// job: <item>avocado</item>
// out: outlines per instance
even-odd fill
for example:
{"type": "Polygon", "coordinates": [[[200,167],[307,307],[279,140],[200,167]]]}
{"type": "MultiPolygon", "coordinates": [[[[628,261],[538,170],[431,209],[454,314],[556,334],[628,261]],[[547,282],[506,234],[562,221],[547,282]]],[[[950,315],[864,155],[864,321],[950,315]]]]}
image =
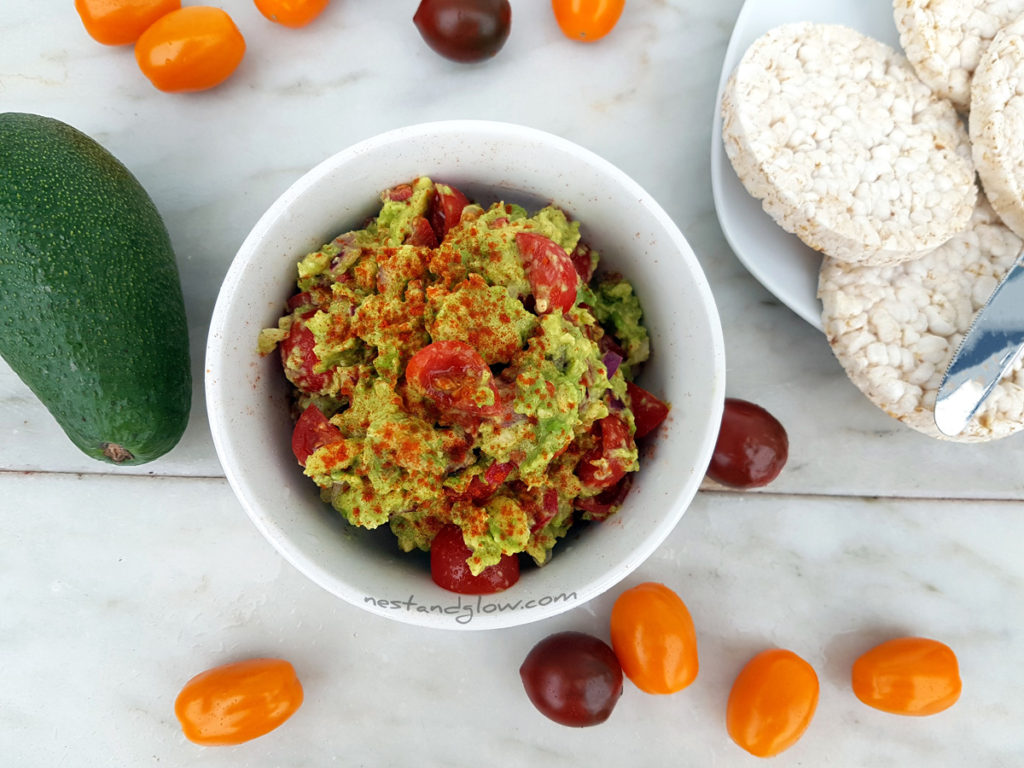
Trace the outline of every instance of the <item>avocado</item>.
{"type": "Polygon", "coordinates": [[[192,391],[187,323],[179,274],[168,232],[151,198],[128,169],[92,138],[59,120],[34,114],[3,112],[0,116],[0,354],[53,415],[72,442],[92,458],[121,465],[146,463],[166,453],[179,441],[188,421],[192,391]]]}

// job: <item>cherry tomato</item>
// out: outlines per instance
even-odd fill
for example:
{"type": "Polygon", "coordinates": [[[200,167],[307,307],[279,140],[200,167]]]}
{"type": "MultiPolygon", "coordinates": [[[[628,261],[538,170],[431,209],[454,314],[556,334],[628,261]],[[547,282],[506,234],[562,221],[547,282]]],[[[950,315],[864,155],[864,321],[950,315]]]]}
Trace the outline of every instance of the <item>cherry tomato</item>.
{"type": "Polygon", "coordinates": [[[788,437],[780,422],[761,406],[741,399],[726,398],[721,426],[707,475],[717,482],[737,488],[752,488],[767,485],[779,475],[788,458],[788,437]]]}
{"type": "Polygon", "coordinates": [[[96,41],[106,45],[123,45],[133,43],[138,39],[142,32],[160,17],[181,8],[181,0],[75,0],[75,5],[87,33],[96,41]]]}
{"type": "Polygon", "coordinates": [[[511,17],[511,7],[508,0],[421,0],[412,20],[426,43],[437,53],[449,59],[460,62],[477,62],[494,56],[503,47],[510,33],[511,17]]]}
{"type": "Polygon", "coordinates": [[[758,654],[749,661],[734,681],[727,704],[727,729],[734,742],[757,757],[770,757],[787,749],[797,742],[810,724],[816,709],[819,693],[818,678],[813,668],[804,660],[789,650],[769,649],[758,654]]]}
{"type": "Polygon", "coordinates": [[[685,604],[677,594],[665,585],[654,582],[645,582],[625,591],[616,599],[611,612],[610,626],[612,646],[625,674],[639,689],[652,694],[670,694],[683,689],[695,681],[699,668],[696,634],[692,618],[685,604]]]}
{"type": "Polygon", "coordinates": [[[624,8],[625,0],[552,0],[552,6],[556,20],[565,36],[583,42],[593,42],[606,36],[616,25],[624,8]]]}
{"type": "Polygon", "coordinates": [[[635,450],[635,445],[629,433],[628,425],[618,416],[610,415],[595,423],[594,432],[598,439],[598,444],[581,457],[576,469],[576,475],[585,486],[591,489],[604,489],[613,486],[626,474],[627,466],[619,454],[623,450],[635,450]]]}
{"type": "Polygon", "coordinates": [[[432,542],[430,551],[431,573],[433,581],[444,589],[461,594],[490,594],[503,591],[516,583],[520,574],[518,557],[514,555],[503,555],[498,563],[484,569],[477,575],[472,574],[466,560],[472,555],[472,551],[465,544],[461,529],[454,525],[446,525],[436,535],[432,542]]]}
{"type": "Polygon", "coordinates": [[[187,738],[195,743],[209,746],[238,744],[261,736],[278,727],[294,714],[303,702],[303,689],[290,662],[279,659],[257,658],[228,664],[205,671],[189,680],[175,699],[175,713],[187,738]]]}
{"type": "Polygon", "coordinates": [[[535,301],[535,307],[538,314],[559,310],[563,312],[569,311],[575,303],[577,296],[577,285],[579,277],[570,255],[559,245],[545,236],[529,232],[520,232],[514,236],[535,301]]]}
{"type": "Polygon", "coordinates": [[[628,381],[626,386],[630,401],[630,408],[634,416],[635,424],[634,439],[642,438],[651,432],[668,416],[669,406],[664,402],[646,390],[628,381]]]}
{"type": "Polygon", "coordinates": [[[331,383],[330,373],[316,373],[314,369],[321,362],[315,353],[315,336],[303,322],[303,318],[295,318],[287,336],[279,345],[280,353],[287,377],[298,388],[308,393],[320,393],[331,383]],[[290,360],[294,367],[288,366],[290,360]]]}
{"type": "Polygon", "coordinates": [[[584,512],[586,519],[598,521],[605,519],[621,507],[633,483],[633,474],[626,474],[614,485],[594,496],[575,499],[574,507],[584,512]]]}
{"type": "Polygon", "coordinates": [[[540,712],[557,723],[568,726],[581,727],[596,725],[607,720],[622,694],[622,670],[615,654],[609,646],[598,638],[582,632],[566,631],[548,636],[533,647],[520,667],[520,674],[527,696],[540,712]]]}
{"type": "Polygon", "coordinates": [[[293,452],[299,464],[305,466],[307,458],[322,446],[341,441],[344,439],[340,429],[331,423],[324,415],[317,406],[311,404],[303,412],[297,421],[293,431],[292,442],[293,452]]]}
{"type": "Polygon", "coordinates": [[[230,16],[222,9],[205,6],[188,6],[164,15],[145,30],[136,42],[135,54],[138,65],[147,78],[161,91],[172,92],[200,91],[212,88],[226,80],[237,68],[245,53],[245,41],[230,16]]]}
{"type": "Polygon", "coordinates": [[[465,342],[446,340],[432,342],[415,353],[407,364],[406,379],[410,387],[435,403],[441,411],[480,416],[490,416],[501,412],[501,403],[494,380],[486,363],[473,347],[465,342]]]}
{"type": "Polygon", "coordinates": [[[485,501],[491,497],[506,479],[515,467],[514,463],[506,462],[494,462],[486,469],[483,474],[472,478],[465,492],[466,497],[479,502],[485,501]]]}
{"type": "Polygon", "coordinates": [[[917,716],[932,715],[951,707],[960,697],[962,687],[957,658],[953,650],[939,641],[918,637],[904,637],[887,641],[870,650],[857,659],[852,668],[852,688],[857,698],[871,707],[894,714],[917,716]]]}
{"type": "Polygon", "coordinates": [[[328,4],[329,0],[254,0],[255,5],[261,14],[269,20],[287,27],[296,28],[306,26],[321,14],[328,4]]]}
{"type": "Polygon", "coordinates": [[[453,186],[442,184],[436,184],[434,198],[430,215],[430,221],[439,241],[443,240],[449,230],[460,222],[463,209],[469,204],[468,198],[460,191],[453,186]]]}

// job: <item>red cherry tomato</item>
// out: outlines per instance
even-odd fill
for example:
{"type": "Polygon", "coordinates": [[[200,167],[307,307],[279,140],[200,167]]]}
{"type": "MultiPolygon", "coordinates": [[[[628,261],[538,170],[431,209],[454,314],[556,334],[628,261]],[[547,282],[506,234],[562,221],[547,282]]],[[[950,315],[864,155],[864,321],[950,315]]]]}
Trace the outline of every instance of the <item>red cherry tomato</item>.
{"type": "Polygon", "coordinates": [[[669,406],[654,395],[635,384],[628,382],[626,386],[630,401],[630,408],[634,416],[635,424],[634,440],[645,436],[651,432],[668,416],[669,406]]]}
{"type": "Polygon", "coordinates": [[[439,241],[443,240],[449,230],[459,223],[464,208],[469,204],[469,200],[461,191],[450,185],[438,183],[435,187],[435,193],[430,216],[430,221],[439,241]]]}
{"type": "Polygon", "coordinates": [[[757,757],[770,757],[787,749],[797,742],[811,722],[818,702],[819,686],[817,675],[809,664],[791,651],[780,649],[770,649],[760,653],[750,660],[734,681],[727,704],[727,729],[734,742],[757,757]]]}
{"type": "Polygon", "coordinates": [[[315,336],[304,323],[302,318],[295,318],[290,329],[289,334],[279,345],[281,355],[286,375],[295,386],[305,392],[312,394],[323,392],[331,381],[330,373],[316,373],[314,369],[321,362],[314,351],[315,343],[315,336]]]}
{"type": "Polygon", "coordinates": [[[529,232],[516,233],[515,239],[534,298],[537,314],[558,310],[565,312],[569,311],[575,303],[577,296],[577,285],[579,277],[570,255],[559,245],[545,236],[529,232]]]}
{"type": "Polygon", "coordinates": [[[169,13],[159,18],[141,34],[135,46],[135,56],[140,69],[157,89],[169,92],[200,91],[215,87],[224,81],[236,70],[245,53],[245,41],[231,17],[222,9],[205,6],[189,6],[169,13]]]}
{"type": "Polygon", "coordinates": [[[75,6],[89,35],[98,42],[107,45],[122,45],[134,43],[146,28],[162,16],[181,7],[181,0],[75,0],[75,6]]]}
{"type": "Polygon", "coordinates": [[[477,416],[492,416],[501,412],[501,403],[494,380],[486,363],[476,350],[464,342],[447,340],[433,342],[417,351],[406,366],[406,380],[410,387],[421,395],[434,402],[441,411],[477,416]]]}
{"type": "Polygon", "coordinates": [[[436,535],[430,548],[431,575],[434,582],[443,588],[459,594],[490,594],[500,592],[512,586],[518,581],[520,573],[518,556],[513,555],[503,555],[497,564],[488,567],[475,576],[471,573],[467,560],[473,553],[465,543],[461,529],[454,525],[446,525],[436,535]]]}
{"type": "Polygon", "coordinates": [[[567,631],[551,635],[537,643],[527,656],[520,668],[520,676],[528,697],[541,713],[559,724],[575,727],[594,726],[607,720],[622,694],[623,672],[612,649],[598,638],[581,632],[567,631]]]}
{"type": "Polygon", "coordinates": [[[593,489],[605,489],[614,485],[626,474],[627,466],[618,453],[624,449],[635,450],[635,446],[626,423],[616,415],[610,415],[595,423],[594,430],[599,442],[581,458],[576,470],[577,476],[586,487],[593,489]]]}
{"type": "Polygon", "coordinates": [[[306,26],[321,14],[328,4],[329,0],[254,0],[256,7],[262,15],[271,21],[288,27],[295,28],[306,26]]]}
{"type": "Polygon", "coordinates": [[[873,648],[858,658],[853,665],[851,677],[853,690],[858,699],[871,707],[894,714],[916,716],[932,715],[949,708],[959,699],[962,688],[957,658],[953,650],[939,641],[918,637],[902,637],[885,642],[873,648]]]}
{"type": "Polygon", "coordinates": [[[625,0],[552,0],[552,6],[556,20],[564,34],[569,38],[583,42],[593,42],[606,36],[618,22],[624,8],[625,0]]]}
{"type": "Polygon", "coordinates": [[[788,435],[779,421],[761,406],[741,399],[726,398],[720,430],[707,475],[717,482],[737,488],[750,488],[764,486],[776,478],[784,467],[788,457],[788,435]]]}
{"type": "Polygon", "coordinates": [[[467,498],[480,502],[485,501],[492,496],[506,479],[515,467],[514,463],[504,462],[495,462],[488,467],[481,476],[474,476],[471,480],[465,493],[467,498]]]}
{"type": "Polygon", "coordinates": [[[305,466],[308,457],[322,446],[341,441],[344,439],[340,430],[327,419],[317,406],[311,404],[303,412],[297,421],[293,431],[292,442],[293,452],[299,464],[305,466]]]}
{"type": "Polygon", "coordinates": [[[492,57],[503,47],[510,33],[511,17],[511,7],[508,0],[421,0],[412,20],[426,43],[437,53],[449,59],[460,62],[476,62],[492,57]]]}
{"type": "Polygon", "coordinates": [[[175,713],[187,738],[200,745],[210,746],[239,744],[264,735],[282,724],[296,712],[303,702],[303,690],[292,665],[285,660],[270,658],[255,658],[228,664],[205,671],[187,682],[175,700],[175,713]]]}
{"type": "Polygon", "coordinates": [[[586,519],[598,521],[605,519],[621,507],[633,483],[633,474],[626,474],[616,484],[594,496],[576,499],[574,503],[574,507],[584,512],[586,519]]]}

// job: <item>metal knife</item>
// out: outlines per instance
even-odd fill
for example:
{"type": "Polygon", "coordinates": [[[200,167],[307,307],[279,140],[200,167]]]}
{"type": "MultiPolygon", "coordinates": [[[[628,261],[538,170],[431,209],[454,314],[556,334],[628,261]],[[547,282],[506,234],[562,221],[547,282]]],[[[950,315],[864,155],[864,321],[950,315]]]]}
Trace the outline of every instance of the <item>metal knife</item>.
{"type": "Polygon", "coordinates": [[[1004,375],[1024,353],[1024,249],[976,316],[946,371],[938,391],[934,412],[936,425],[943,434],[953,437],[961,433],[1004,375]]]}

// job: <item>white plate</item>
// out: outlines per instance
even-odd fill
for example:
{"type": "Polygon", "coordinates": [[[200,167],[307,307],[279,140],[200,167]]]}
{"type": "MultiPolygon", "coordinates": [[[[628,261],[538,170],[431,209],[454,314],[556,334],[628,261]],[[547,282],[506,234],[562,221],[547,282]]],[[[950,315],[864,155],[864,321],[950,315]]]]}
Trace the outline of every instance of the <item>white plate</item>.
{"type": "Polygon", "coordinates": [[[721,135],[721,94],[730,74],[750,44],[770,29],[785,23],[807,21],[844,24],[900,50],[898,36],[893,17],[891,0],[748,0],[740,11],[725,55],[716,104],[711,151],[711,172],[713,196],[719,221],[726,239],[742,263],[760,283],[798,315],[816,327],[821,328],[821,307],[817,295],[817,279],[821,256],[781,228],[763,210],[759,201],[748,194],[735,174],[724,150],[721,135]]]}

